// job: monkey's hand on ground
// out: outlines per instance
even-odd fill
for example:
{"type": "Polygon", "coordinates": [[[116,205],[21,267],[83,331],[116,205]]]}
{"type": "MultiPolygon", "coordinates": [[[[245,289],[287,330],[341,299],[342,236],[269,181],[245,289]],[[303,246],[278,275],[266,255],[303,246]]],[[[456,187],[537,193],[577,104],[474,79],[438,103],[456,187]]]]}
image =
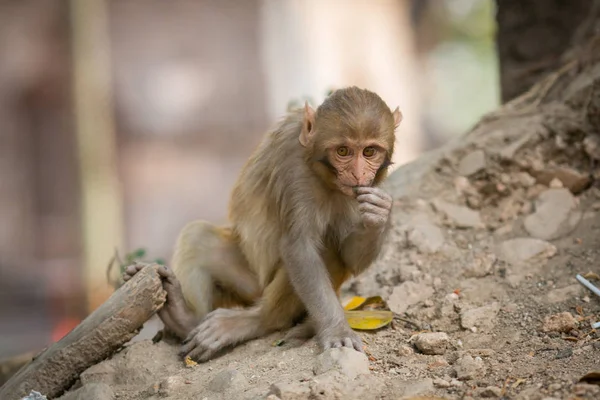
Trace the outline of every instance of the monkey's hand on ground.
{"type": "MultiPolygon", "coordinates": [[[[163,288],[167,294],[166,302],[158,312],[160,318],[167,329],[181,338],[185,338],[192,329],[196,326],[197,322],[193,313],[186,304],[180,283],[171,269],[166,266],[160,266],[157,270],[162,280],[163,288]]],[[[127,267],[123,275],[125,281],[129,280],[142,269],[147,266],[143,264],[135,264],[127,267]]]]}
{"type": "Polygon", "coordinates": [[[359,203],[359,209],[363,224],[368,229],[383,230],[387,224],[392,206],[392,197],[382,189],[377,187],[360,187],[356,188],[357,200],[359,203]]]}
{"type": "Polygon", "coordinates": [[[352,330],[344,319],[342,323],[328,327],[320,331],[317,335],[317,340],[322,349],[325,350],[332,348],[336,348],[345,347],[352,348],[360,352],[364,352],[362,340],[358,334],[352,330]]]}
{"type": "Polygon", "coordinates": [[[199,362],[205,362],[215,357],[223,348],[237,344],[263,335],[263,331],[261,324],[260,316],[255,310],[249,309],[231,309],[219,308],[209,313],[194,330],[192,330],[184,341],[179,354],[184,357],[189,357],[193,360],[199,362]]]}

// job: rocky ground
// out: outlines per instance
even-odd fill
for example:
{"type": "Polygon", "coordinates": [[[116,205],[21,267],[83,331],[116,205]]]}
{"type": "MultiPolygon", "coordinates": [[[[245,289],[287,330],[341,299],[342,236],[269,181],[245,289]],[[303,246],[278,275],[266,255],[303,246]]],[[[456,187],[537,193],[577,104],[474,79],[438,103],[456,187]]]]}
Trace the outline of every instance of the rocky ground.
{"type": "Polygon", "coordinates": [[[598,110],[581,100],[593,95],[600,100],[600,94],[579,82],[564,90],[567,94],[562,100],[535,105],[535,110],[523,104],[488,116],[465,137],[393,173],[387,184],[396,199],[393,230],[382,257],[366,274],[352,280],[345,288],[344,297],[381,295],[397,318],[382,330],[361,333],[367,347],[367,356],[351,350],[334,349],[320,354],[314,342],[274,344],[284,334],[278,333],[263,339],[251,341],[206,364],[186,366],[176,355],[177,348],[166,343],[143,340],[130,344],[113,357],[85,371],[74,389],[62,399],[282,399],[394,399],[409,398],[600,399],[600,333],[591,328],[591,324],[600,320],[600,298],[577,282],[575,274],[583,274],[598,285],[600,270],[600,189],[593,183],[599,176],[591,161],[598,158],[598,110]]]}

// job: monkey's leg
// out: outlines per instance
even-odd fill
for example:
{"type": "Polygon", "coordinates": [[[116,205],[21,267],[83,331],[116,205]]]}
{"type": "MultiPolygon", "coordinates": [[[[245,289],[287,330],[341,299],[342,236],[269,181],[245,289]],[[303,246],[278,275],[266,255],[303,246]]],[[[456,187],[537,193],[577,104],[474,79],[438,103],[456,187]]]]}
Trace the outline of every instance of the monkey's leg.
{"type": "MultiPolygon", "coordinates": [[[[250,304],[258,298],[260,291],[258,282],[232,238],[229,230],[201,221],[196,221],[186,225],[179,236],[172,262],[172,270],[166,267],[159,269],[168,300],[159,312],[159,316],[167,329],[180,338],[185,338],[197,325],[200,320],[216,307],[250,304]]],[[[129,267],[126,273],[132,276],[137,272],[135,267],[129,267]]]]}
{"type": "Polygon", "coordinates": [[[292,327],[305,313],[304,307],[294,291],[283,268],[279,268],[272,282],[266,287],[259,303],[252,308],[240,309],[217,309],[208,314],[204,320],[193,330],[185,341],[180,353],[183,356],[188,356],[197,361],[202,362],[207,361],[215,356],[224,348],[236,345],[249,340],[257,338],[278,330],[292,327]]]}

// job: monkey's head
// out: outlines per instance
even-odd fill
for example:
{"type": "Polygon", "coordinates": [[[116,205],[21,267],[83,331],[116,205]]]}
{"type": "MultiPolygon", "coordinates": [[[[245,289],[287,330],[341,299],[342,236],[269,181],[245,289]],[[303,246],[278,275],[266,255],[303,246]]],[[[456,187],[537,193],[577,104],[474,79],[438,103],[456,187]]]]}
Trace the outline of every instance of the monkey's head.
{"type": "Polygon", "coordinates": [[[380,183],[387,175],[387,168],[391,163],[394,148],[395,136],[394,132],[402,120],[402,115],[398,108],[393,112],[376,93],[354,87],[334,91],[315,111],[307,103],[304,108],[304,118],[299,140],[306,150],[306,157],[314,172],[329,186],[349,196],[354,196],[354,187],[374,186],[380,183]]]}

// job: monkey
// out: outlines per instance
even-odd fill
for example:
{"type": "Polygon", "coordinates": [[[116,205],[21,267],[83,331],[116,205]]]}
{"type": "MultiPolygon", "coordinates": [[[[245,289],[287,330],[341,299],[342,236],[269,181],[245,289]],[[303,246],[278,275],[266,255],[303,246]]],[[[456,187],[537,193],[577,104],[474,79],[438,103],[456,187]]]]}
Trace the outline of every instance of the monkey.
{"type": "MultiPolygon", "coordinates": [[[[262,140],[243,168],[233,188],[229,205],[229,225],[222,228],[201,220],[188,223],[177,238],[170,268],[162,265],[159,270],[168,299],[159,313],[166,330],[182,340],[179,354],[198,362],[208,361],[225,349],[276,331],[288,330],[288,335],[314,337],[322,350],[345,347],[364,353],[362,339],[347,323],[339,297],[342,283],[367,269],[378,256],[390,227],[392,197],[380,186],[387,176],[394,150],[395,132],[403,117],[398,107],[393,112],[377,94],[368,90],[352,86],[334,91],[314,110],[307,102],[303,107],[290,111],[262,140]]],[[[124,273],[124,280],[130,280],[143,266],[129,266],[124,273]]]]}

